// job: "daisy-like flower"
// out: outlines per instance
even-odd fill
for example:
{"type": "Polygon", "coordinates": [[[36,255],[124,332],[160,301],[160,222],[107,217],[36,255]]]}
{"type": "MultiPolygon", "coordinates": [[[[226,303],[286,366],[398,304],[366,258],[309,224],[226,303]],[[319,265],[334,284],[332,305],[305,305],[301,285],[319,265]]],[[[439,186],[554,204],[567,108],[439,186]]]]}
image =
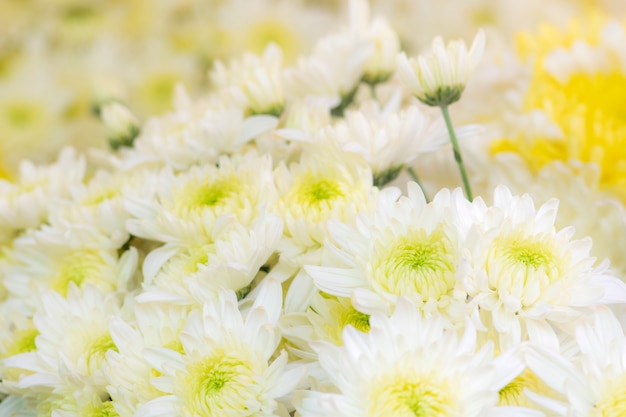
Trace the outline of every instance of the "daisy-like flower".
{"type": "Polygon", "coordinates": [[[136,116],[132,114],[130,110],[122,104],[114,102],[103,106],[100,111],[100,116],[106,128],[111,148],[116,149],[123,146],[127,147],[131,147],[135,139],[139,135],[140,129],[140,124],[136,116]]]}
{"type": "Polygon", "coordinates": [[[35,340],[36,350],[11,356],[3,360],[5,369],[25,370],[29,372],[7,386],[11,391],[27,396],[34,395],[43,400],[38,406],[51,412],[55,409],[76,410],[86,398],[96,397],[103,399],[107,397],[105,371],[106,351],[116,349],[108,329],[108,321],[111,316],[120,314],[120,301],[117,294],[104,295],[95,287],[88,285],[81,289],[71,284],[66,299],[55,292],[46,292],[41,297],[41,310],[35,313],[33,321],[38,334],[35,340]]]}
{"type": "Polygon", "coordinates": [[[152,384],[166,394],[142,405],[135,415],[141,417],[168,415],[212,417],[210,416],[271,416],[286,412],[286,408],[277,400],[290,392],[297,385],[302,370],[296,367],[288,369],[286,352],[271,360],[281,338],[275,327],[281,310],[281,286],[275,281],[264,281],[262,290],[251,309],[244,318],[239,310],[234,292],[220,292],[216,302],[205,304],[202,313],[192,312],[180,337],[182,348],[179,352],[164,348],[148,348],[144,350],[145,358],[161,376],[152,379],[152,384]]]}
{"type": "Polygon", "coordinates": [[[71,285],[82,286],[88,284],[98,287],[102,292],[107,293],[126,288],[134,276],[138,260],[138,254],[134,247],[120,253],[124,240],[113,241],[111,237],[87,225],[70,226],[45,227],[27,234],[17,239],[5,260],[4,271],[4,284],[10,293],[25,300],[31,305],[36,306],[41,293],[50,290],[56,291],[64,297],[71,285]]]}
{"type": "Polygon", "coordinates": [[[182,352],[182,347],[179,336],[185,325],[190,309],[186,306],[182,306],[167,302],[157,302],[143,303],[138,301],[133,304],[133,321],[127,321],[115,316],[109,322],[109,331],[117,349],[108,350],[106,356],[107,363],[106,376],[109,383],[108,390],[115,405],[115,409],[121,417],[132,417],[139,407],[147,402],[165,394],[149,382],[157,374],[144,357],[143,352],[146,347],[165,347],[178,352],[182,352]]]}
{"type": "Polygon", "coordinates": [[[573,417],[618,417],[626,414],[626,396],[623,391],[626,380],[626,347],[624,329],[611,311],[603,306],[599,306],[589,315],[582,319],[575,332],[577,345],[581,354],[573,358],[568,358],[554,350],[532,345],[525,351],[525,358],[529,368],[546,384],[557,393],[562,395],[566,399],[547,397],[544,392],[528,393],[531,399],[551,412],[551,415],[573,417]]]}
{"type": "Polygon", "coordinates": [[[363,332],[369,331],[369,315],[356,310],[349,299],[345,298],[332,297],[318,293],[314,296],[308,309],[304,312],[295,312],[284,314],[281,318],[281,328],[283,332],[283,337],[289,342],[286,346],[289,352],[304,359],[317,360],[317,354],[311,347],[311,342],[318,340],[323,340],[338,346],[343,345],[342,333],[344,328],[350,325],[363,332]]]}
{"type": "Polygon", "coordinates": [[[174,110],[160,117],[149,119],[144,125],[134,144],[135,151],[126,155],[126,164],[130,165],[148,162],[164,163],[176,170],[185,170],[196,164],[217,163],[222,155],[238,152],[252,139],[274,128],[278,122],[276,117],[268,115],[246,115],[245,106],[213,96],[206,100],[192,101],[183,88],[179,86],[176,90],[174,110]]]}
{"type": "Polygon", "coordinates": [[[216,62],[210,75],[214,85],[218,90],[217,95],[221,90],[226,97],[231,97],[236,102],[241,102],[241,107],[246,109],[248,114],[270,114],[279,117],[284,107],[284,95],[282,81],[282,52],[276,44],[269,44],[261,57],[247,52],[240,60],[229,63],[228,67],[220,61],[216,62]]]}
{"type": "Polygon", "coordinates": [[[51,203],[57,199],[69,197],[72,188],[82,183],[85,170],[85,159],[78,156],[75,150],[71,148],[67,148],[60,152],[57,161],[52,164],[39,166],[28,160],[23,160],[20,165],[20,172],[18,178],[14,181],[8,181],[0,179],[0,242],[6,242],[25,229],[36,228],[47,219],[51,203]]]}
{"type": "Polygon", "coordinates": [[[373,86],[379,83],[387,81],[395,70],[396,55],[398,54],[400,47],[400,41],[396,32],[392,29],[384,18],[377,16],[372,19],[370,15],[370,8],[368,2],[361,0],[351,0],[349,4],[349,30],[356,35],[371,42],[374,46],[372,54],[367,58],[362,79],[366,83],[373,86]]]}
{"type": "Polygon", "coordinates": [[[127,227],[131,234],[165,243],[170,241],[189,242],[211,240],[212,231],[219,216],[226,214],[232,215],[244,226],[250,225],[265,208],[273,205],[276,197],[270,158],[249,153],[235,158],[220,157],[218,168],[212,164],[199,165],[177,175],[170,169],[166,168],[150,182],[146,184],[145,192],[139,196],[127,196],[125,203],[126,209],[130,212],[133,218],[127,221],[127,227]]]}
{"type": "Polygon", "coordinates": [[[584,164],[571,161],[567,163],[556,161],[543,166],[538,172],[534,172],[530,165],[517,153],[501,153],[490,157],[485,163],[490,167],[474,176],[478,182],[484,182],[480,187],[480,195],[485,196],[492,195],[494,188],[503,183],[515,194],[529,193],[537,204],[542,204],[555,197],[559,199],[559,209],[555,224],[558,229],[570,226],[576,227],[574,238],[579,239],[589,236],[593,239],[592,255],[600,260],[609,259],[611,263],[610,268],[621,280],[626,280],[626,259],[621,248],[626,247],[626,214],[624,206],[606,191],[601,189],[601,177],[600,168],[594,164],[584,164]]]}
{"type": "Polygon", "coordinates": [[[314,342],[314,348],[318,352],[320,364],[337,389],[333,394],[306,390],[296,402],[296,408],[303,417],[338,415],[353,417],[390,415],[409,416],[475,417],[482,416],[526,416],[539,415],[522,408],[497,407],[499,390],[525,368],[520,355],[509,351],[494,359],[493,346],[489,344],[477,350],[475,330],[469,322],[461,338],[455,331],[444,330],[444,320],[435,315],[426,320],[422,319],[417,309],[408,299],[399,298],[394,315],[390,318],[378,313],[371,316],[369,333],[364,334],[349,326],[343,332],[344,345],[340,347],[324,342],[314,342]]]}
{"type": "MultiPolygon", "coordinates": [[[[150,176],[155,175],[155,171],[142,166],[130,170],[124,169],[118,165],[112,165],[110,169],[100,169],[91,175],[88,182],[74,185],[70,190],[69,198],[60,199],[50,207],[49,222],[53,225],[88,225],[95,228],[103,234],[111,236],[111,240],[115,242],[126,242],[129,238],[129,233],[126,229],[126,221],[130,216],[124,206],[124,195],[136,195],[150,176]]],[[[97,156],[106,158],[112,155],[104,153],[97,156]]]]}
{"type": "MultiPolygon", "coordinates": [[[[262,266],[266,263],[275,250],[282,235],[282,221],[278,215],[268,213],[258,217],[249,228],[237,223],[228,215],[217,220],[211,239],[181,242],[170,242],[154,250],[147,255],[143,265],[144,291],[156,290],[173,292],[181,296],[191,296],[193,286],[203,287],[208,290],[229,289],[236,291],[246,292],[262,266]]],[[[149,296],[144,292],[143,296],[149,296]]]]}
{"type": "Polygon", "coordinates": [[[454,218],[460,217],[454,210],[468,210],[467,203],[458,192],[452,193],[444,189],[436,195],[431,203],[427,203],[417,184],[408,183],[408,196],[399,198],[399,190],[395,188],[383,190],[380,194],[377,210],[371,216],[361,215],[354,226],[334,222],[329,226],[330,238],[325,246],[328,262],[323,266],[308,265],[304,268],[312,276],[316,286],[322,291],[340,297],[351,297],[357,310],[370,314],[376,311],[390,312],[400,296],[411,298],[421,310],[428,313],[441,312],[454,323],[461,324],[464,316],[466,294],[457,278],[457,269],[462,261],[463,226],[454,218]]]}
{"type": "Polygon", "coordinates": [[[284,219],[287,236],[292,238],[294,244],[303,248],[318,247],[322,244],[327,233],[326,222],[332,218],[349,222],[357,212],[369,210],[373,203],[372,192],[372,175],[367,166],[359,161],[341,159],[340,153],[330,145],[325,152],[307,153],[300,162],[287,167],[282,163],[275,171],[275,179],[280,196],[275,207],[284,219]]]}
{"type": "Polygon", "coordinates": [[[592,244],[591,239],[572,240],[573,230],[570,226],[557,232],[554,226],[559,201],[552,199],[536,210],[529,195],[513,196],[506,187],[500,186],[494,192],[494,206],[485,209],[475,235],[476,241],[468,241],[468,247],[471,254],[470,267],[464,285],[474,304],[479,306],[482,314],[490,314],[495,328],[499,333],[501,346],[505,348],[527,338],[549,345],[559,346],[553,325],[562,325],[579,317],[583,311],[597,304],[626,302],[626,285],[607,271],[607,262],[595,267],[595,259],[589,255],[592,244]]]}
{"type": "Polygon", "coordinates": [[[361,156],[368,164],[373,172],[375,185],[381,186],[393,180],[398,174],[405,164],[410,163],[422,154],[437,150],[448,141],[444,125],[431,119],[414,106],[395,113],[392,102],[387,108],[382,109],[374,102],[363,103],[359,111],[347,111],[344,119],[320,132],[320,139],[335,142],[343,151],[361,156]]]}
{"type": "Polygon", "coordinates": [[[447,106],[459,100],[465,87],[471,75],[481,58],[485,43],[485,35],[482,29],[478,31],[469,50],[464,42],[460,40],[449,42],[446,46],[442,38],[437,37],[433,42],[431,55],[414,58],[408,58],[404,52],[400,53],[397,62],[397,71],[400,78],[413,94],[422,102],[430,106],[447,106]]]}

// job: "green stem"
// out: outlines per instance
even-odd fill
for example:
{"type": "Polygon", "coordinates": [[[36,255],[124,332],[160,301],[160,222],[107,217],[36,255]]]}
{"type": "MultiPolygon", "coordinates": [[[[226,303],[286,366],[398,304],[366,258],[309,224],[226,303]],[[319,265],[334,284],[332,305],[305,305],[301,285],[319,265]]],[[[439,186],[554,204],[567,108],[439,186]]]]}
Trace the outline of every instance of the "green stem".
{"type": "Polygon", "coordinates": [[[370,90],[370,94],[372,99],[376,101],[378,101],[378,98],[376,92],[376,88],[375,90],[376,85],[374,84],[369,84],[370,90]]]}
{"type": "Polygon", "coordinates": [[[452,143],[455,160],[459,168],[461,175],[466,194],[469,201],[473,200],[471,189],[465,167],[461,154],[461,150],[458,143],[451,120],[448,110],[448,105],[442,105],[440,106],[449,134],[451,143],[452,143]]]}
{"type": "Polygon", "coordinates": [[[427,197],[426,192],[422,184],[419,179],[419,178],[417,174],[413,168],[409,166],[408,168],[407,166],[407,171],[411,177],[413,181],[417,183],[422,190],[426,202],[429,202],[428,195],[427,197]]]}

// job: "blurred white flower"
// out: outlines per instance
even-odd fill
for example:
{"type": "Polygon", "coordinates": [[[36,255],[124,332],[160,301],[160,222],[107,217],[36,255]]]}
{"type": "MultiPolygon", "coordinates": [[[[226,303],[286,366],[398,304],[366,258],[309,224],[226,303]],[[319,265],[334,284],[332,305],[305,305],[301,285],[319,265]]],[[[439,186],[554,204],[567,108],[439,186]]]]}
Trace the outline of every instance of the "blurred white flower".
{"type": "Polygon", "coordinates": [[[221,156],[242,151],[245,145],[256,137],[276,127],[278,118],[268,115],[258,115],[246,116],[244,108],[234,103],[228,103],[213,97],[205,101],[192,101],[183,88],[177,89],[174,110],[160,117],[149,119],[142,128],[142,132],[135,142],[136,151],[128,154],[127,164],[131,165],[146,162],[164,163],[178,170],[187,169],[195,164],[217,163],[221,156]]]}
{"type": "Polygon", "coordinates": [[[398,55],[397,69],[398,75],[411,92],[422,102],[430,106],[446,106],[459,100],[463,91],[482,55],[485,43],[485,35],[481,28],[475,37],[469,52],[465,43],[460,40],[449,42],[446,46],[441,37],[436,37],[433,43],[431,54],[427,56],[421,55],[416,59],[407,57],[404,51],[398,55]]]}
{"type": "Polygon", "coordinates": [[[120,314],[120,301],[117,294],[104,295],[94,287],[87,284],[82,290],[73,284],[69,287],[67,299],[55,292],[46,292],[41,297],[41,310],[35,313],[33,321],[39,333],[35,341],[36,350],[9,357],[4,360],[5,367],[23,369],[31,372],[10,385],[12,389],[19,391],[29,397],[29,392],[39,393],[42,400],[38,406],[51,412],[57,409],[77,412],[82,407],[96,399],[104,398],[108,395],[106,389],[107,382],[105,374],[106,352],[110,349],[116,349],[108,329],[108,322],[111,316],[120,314]]]}
{"type": "Polygon", "coordinates": [[[118,236],[118,241],[88,225],[62,225],[57,226],[46,226],[28,233],[15,240],[12,248],[7,254],[4,267],[4,284],[10,293],[28,301],[32,306],[37,306],[42,293],[52,289],[65,297],[71,285],[79,287],[91,285],[106,293],[123,290],[131,283],[137,268],[138,258],[137,252],[133,247],[125,251],[119,251],[125,242],[122,236],[118,236]]]}
{"type": "Polygon", "coordinates": [[[60,153],[56,162],[48,165],[38,165],[28,160],[21,161],[19,175],[14,181],[0,180],[0,242],[5,243],[24,230],[38,227],[47,220],[50,208],[57,199],[70,197],[72,188],[82,183],[86,167],[84,158],[78,155],[74,149],[66,148],[60,153]]]}
{"type": "Polygon", "coordinates": [[[282,52],[276,44],[270,44],[264,51],[263,55],[259,56],[251,53],[245,53],[240,60],[233,60],[226,65],[220,61],[216,61],[210,75],[214,87],[218,90],[216,94],[229,98],[246,110],[247,114],[269,114],[279,117],[285,107],[282,74],[282,52]]]}
{"type": "Polygon", "coordinates": [[[100,112],[100,116],[105,126],[111,148],[116,149],[123,147],[131,147],[135,139],[140,134],[140,123],[136,116],[124,105],[116,102],[102,105],[100,112]]]}

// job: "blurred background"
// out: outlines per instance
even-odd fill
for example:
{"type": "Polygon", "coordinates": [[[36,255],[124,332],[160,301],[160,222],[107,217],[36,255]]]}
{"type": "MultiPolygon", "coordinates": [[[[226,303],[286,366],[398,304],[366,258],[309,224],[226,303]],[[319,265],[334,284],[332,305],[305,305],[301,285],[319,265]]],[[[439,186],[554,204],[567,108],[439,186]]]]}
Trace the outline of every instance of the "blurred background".
{"type": "MultiPolygon", "coordinates": [[[[102,104],[113,101],[123,102],[143,121],[170,108],[174,86],[181,82],[193,97],[198,97],[210,88],[207,73],[217,59],[227,61],[245,51],[261,52],[270,41],[282,46],[286,66],[308,52],[317,39],[340,25],[346,11],[347,1],[259,0],[0,0],[0,177],[12,178],[21,159],[29,158],[42,163],[53,158],[61,147],[68,144],[80,148],[106,146],[105,131],[97,115],[102,104]]],[[[526,0],[522,2],[515,0],[373,0],[371,4],[374,14],[382,14],[400,35],[404,49],[413,54],[430,44],[434,35],[471,40],[478,27],[492,28],[513,44],[514,34],[527,30],[535,30],[545,21],[564,26],[571,18],[600,13],[623,17],[626,8],[624,0],[526,0]]]]}

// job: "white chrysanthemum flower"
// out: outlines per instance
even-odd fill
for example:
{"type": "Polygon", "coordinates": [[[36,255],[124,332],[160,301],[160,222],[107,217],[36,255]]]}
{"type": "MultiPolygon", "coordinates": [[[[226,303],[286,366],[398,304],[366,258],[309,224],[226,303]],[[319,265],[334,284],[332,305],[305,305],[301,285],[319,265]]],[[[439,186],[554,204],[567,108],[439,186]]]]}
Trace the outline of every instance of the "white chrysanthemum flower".
{"type": "Polygon", "coordinates": [[[143,264],[144,291],[156,290],[173,292],[181,296],[190,296],[193,288],[202,287],[216,291],[220,289],[230,289],[236,291],[247,292],[253,280],[261,268],[275,251],[282,236],[282,221],[279,216],[272,214],[264,214],[254,221],[249,228],[235,222],[229,217],[219,218],[210,239],[190,242],[170,242],[148,254],[143,264]]]}
{"type": "Polygon", "coordinates": [[[149,176],[155,175],[155,172],[145,169],[123,170],[118,167],[114,167],[110,170],[99,170],[92,175],[86,184],[76,184],[70,191],[70,198],[60,199],[50,210],[49,218],[52,225],[67,224],[77,225],[82,224],[95,228],[103,234],[109,235],[114,242],[126,242],[129,238],[129,234],[126,228],[126,221],[130,216],[124,206],[124,195],[135,195],[149,176]]]}
{"type": "Polygon", "coordinates": [[[285,235],[279,246],[280,258],[279,263],[272,268],[271,275],[282,281],[296,274],[286,296],[285,307],[287,311],[305,311],[316,290],[310,278],[301,268],[305,264],[319,265],[321,261],[321,247],[328,233],[328,220],[333,219],[346,223],[352,223],[357,213],[373,209],[377,188],[373,187],[370,167],[357,161],[339,157],[337,150],[326,147],[326,152],[310,152],[305,154],[300,163],[291,165],[289,169],[283,164],[279,165],[274,176],[280,196],[276,205],[276,209],[283,219],[285,227],[285,235]]]}
{"type": "Polygon", "coordinates": [[[164,163],[178,170],[184,170],[195,164],[217,163],[221,155],[240,151],[246,143],[262,133],[268,132],[276,126],[278,121],[275,117],[267,115],[246,116],[244,108],[233,103],[227,103],[216,98],[207,102],[191,100],[181,87],[177,91],[174,111],[157,118],[150,118],[143,127],[141,133],[134,143],[135,152],[128,154],[129,164],[135,164],[143,162],[159,162],[164,163]]]}
{"type": "Polygon", "coordinates": [[[248,154],[232,159],[221,157],[218,166],[210,164],[191,167],[188,171],[178,174],[166,168],[147,185],[145,196],[127,196],[125,203],[126,208],[134,218],[128,220],[127,227],[130,233],[137,236],[162,242],[179,241],[191,242],[209,240],[218,217],[225,214],[233,215],[242,225],[249,225],[267,207],[273,206],[276,196],[273,180],[271,161],[269,157],[260,157],[253,154],[248,154]]]}
{"type": "Polygon", "coordinates": [[[426,320],[422,318],[413,304],[402,297],[398,302],[393,316],[389,318],[379,313],[370,317],[370,330],[368,334],[364,334],[349,326],[344,331],[342,348],[323,342],[314,343],[321,365],[336,386],[337,393],[325,393],[314,391],[304,391],[295,406],[302,417],[330,415],[342,415],[351,417],[393,415],[409,416],[416,415],[456,417],[488,416],[492,415],[507,416],[534,415],[527,410],[519,408],[497,407],[499,390],[525,368],[519,354],[509,351],[494,359],[492,345],[477,349],[475,330],[469,322],[461,338],[454,331],[444,330],[444,320],[435,315],[426,320]]]}
{"type": "Polygon", "coordinates": [[[56,162],[47,166],[38,166],[27,160],[21,161],[19,178],[12,182],[0,179],[0,242],[5,242],[13,238],[15,234],[27,229],[36,228],[47,219],[50,206],[56,199],[69,197],[72,188],[82,183],[85,170],[85,162],[83,158],[78,156],[72,148],[66,148],[60,153],[56,162]]]}
{"type": "Polygon", "coordinates": [[[11,390],[28,396],[32,393],[45,393],[45,401],[39,406],[48,410],[61,409],[73,410],[80,406],[82,401],[95,395],[100,398],[107,398],[105,370],[106,352],[115,347],[108,330],[108,321],[112,316],[120,314],[120,302],[117,294],[104,295],[93,286],[87,285],[81,291],[73,284],[69,287],[67,299],[54,292],[44,293],[41,297],[42,309],[34,314],[33,321],[39,333],[35,340],[36,350],[6,358],[3,365],[7,368],[21,369],[31,372],[10,385],[11,390]]]}
{"type": "MultiPolygon", "coordinates": [[[[0,161],[0,178],[13,178],[21,170],[20,165],[22,160],[29,159],[40,162],[53,160],[54,156],[63,145],[68,143],[69,130],[63,122],[67,117],[64,113],[70,103],[69,91],[61,86],[58,74],[51,58],[42,47],[33,46],[37,44],[43,46],[44,42],[24,42],[27,38],[10,40],[3,30],[3,62],[7,62],[7,51],[11,50],[10,44],[16,41],[16,49],[23,53],[14,70],[7,73],[3,71],[0,89],[0,161]]],[[[3,15],[10,20],[9,16],[3,15]]]]}
{"type": "Polygon", "coordinates": [[[71,284],[82,287],[88,283],[95,286],[105,293],[125,288],[134,276],[138,260],[138,253],[133,247],[120,254],[119,251],[125,240],[114,241],[107,235],[87,225],[69,226],[65,227],[45,227],[27,234],[15,240],[13,247],[7,255],[4,267],[4,284],[10,293],[22,298],[34,306],[38,305],[40,293],[51,289],[65,296],[71,284]]]}
{"type": "Polygon", "coordinates": [[[289,168],[281,164],[276,170],[274,175],[280,197],[277,202],[277,210],[283,218],[287,235],[296,245],[304,248],[311,247],[318,247],[322,244],[327,233],[326,222],[332,218],[350,223],[357,212],[370,210],[373,205],[372,182],[371,173],[366,165],[350,160],[342,160],[336,153],[329,152],[307,153],[298,164],[292,164],[289,168]]]}
{"type": "Polygon", "coordinates": [[[284,314],[281,318],[281,328],[283,332],[283,336],[288,342],[286,346],[290,353],[302,358],[317,361],[317,353],[311,348],[311,341],[322,340],[338,346],[343,345],[342,333],[345,327],[350,325],[363,332],[369,331],[369,315],[356,310],[349,299],[331,297],[319,293],[314,296],[308,309],[304,312],[295,312],[284,314]]]}
{"type": "Polygon", "coordinates": [[[398,75],[416,97],[422,102],[431,106],[449,105],[459,100],[464,89],[471,75],[481,58],[485,43],[485,33],[480,29],[469,50],[464,42],[460,40],[449,42],[446,46],[440,36],[433,41],[431,56],[420,56],[416,59],[407,57],[403,51],[398,57],[397,66],[398,75]]]}
{"type": "Polygon", "coordinates": [[[395,112],[392,103],[389,108],[381,109],[376,102],[365,102],[359,111],[346,111],[345,119],[321,131],[318,136],[325,140],[329,140],[336,143],[343,151],[361,156],[368,164],[374,173],[374,185],[382,186],[395,178],[404,165],[413,161],[421,154],[434,151],[448,142],[447,133],[439,118],[436,124],[428,118],[424,113],[414,106],[395,112]]]}
{"type": "Polygon", "coordinates": [[[126,107],[119,103],[113,102],[102,106],[100,110],[100,116],[106,128],[109,142],[109,144],[113,149],[117,149],[123,146],[127,147],[131,147],[135,139],[138,135],[140,131],[140,122],[132,112],[126,107]]]}
{"type": "Polygon", "coordinates": [[[582,319],[576,330],[576,340],[581,354],[572,360],[552,350],[532,345],[525,351],[526,361],[530,369],[546,384],[557,393],[562,395],[566,399],[548,397],[544,391],[529,394],[530,398],[551,412],[551,415],[573,417],[619,417],[626,414],[626,396],[623,391],[626,378],[626,347],[624,330],[610,310],[599,306],[592,314],[582,319]]]}
{"type": "Polygon", "coordinates": [[[109,331],[117,349],[107,351],[107,361],[106,376],[109,383],[108,388],[109,393],[114,402],[117,413],[122,417],[132,417],[140,406],[151,400],[163,395],[164,393],[150,384],[150,380],[158,374],[144,358],[143,351],[146,347],[165,347],[178,352],[183,352],[179,336],[184,326],[190,311],[187,307],[167,302],[145,303],[137,302],[133,304],[134,326],[120,318],[112,318],[109,323],[109,331]]]}
{"type": "Polygon", "coordinates": [[[400,49],[400,40],[396,33],[382,17],[378,16],[373,19],[370,18],[370,12],[368,2],[361,0],[351,0],[349,10],[350,30],[369,41],[374,45],[373,52],[367,59],[364,66],[363,81],[371,85],[387,81],[395,70],[396,62],[396,57],[400,49]]]}
{"type": "Polygon", "coordinates": [[[281,338],[275,328],[281,309],[281,286],[275,281],[264,281],[262,293],[244,319],[240,313],[234,292],[221,292],[216,302],[205,304],[201,314],[191,313],[184,331],[180,335],[182,352],[161,348],[147,348],[144,352],[145,357],[162,376],[152,379],[152,384],[166,394],[144,404],[136,413],[136,417],[146,417],[162,415],[208,416],[266,416],[277,415],[286,408],[276,400],[291,392],[298,382],[302,371],[297,368],[288,369],[286,352],[281,353],[276,359],[271,360],[281,338]]]}
{"type": "Polygon", "coordinates": [[[444,189],[428,204],[416,183],[408,183],[408,197],[399,197],[399,191],[395,188],[384,190],[380,195],[378,208],[372,216],[358,216],[355,227],[334,222],[329,227],[331,237],[326,246],[329,261],[323,266],[306,266],[306,271],[312,276],[316,286],[324,292],[341,297],[351,297],[356,308],[366,313],[377,311],[391,312],[399,297],[403,296],[412,299],[420,309],[428,313],[441,312],[456,325],[462,323],[465,310],[466,294],[457,278],[457,269],[463,260],[461,250],[464,238],[462,228],[457,218],[468,215],[464,212],[469,208],[461,206],[465,201],[458,192],[452,193],[444,189]]]}
{"type": "Polygon", "coordinates": [[[363,74],[367,57],[372,54],[372,44],[350,32],[327,36],[318,42],[312,55],[298,59],[296,66],[285,70],[285,91],[290,99],[303,98],[307,96],[317,96],[334,100],[334,110],[339,116],[343,110],[354,98],[358,84],[363,74]]]}
{"type": "Polygon", "coordinates": [[[599,303],[626,302],[626,285],[607,272],[607,263],[595,267],[595,259],[589,255],[592,243],[590,239],[571,240],[574,229],[570,227],[557,231],[554,226],[559,200],[552,199],[536,210],[530,195],[512,196],[507,187],[501,186],[495,190],[494,206],[485,208],[473,242],[468,242],[468,253],[472,253],[468,275],[464,285],[474,304],[480,307],[482,314],[489,314],[500,337],[501,346],[505,348],[526,338],[557,347],[556,333],[551,324],[564,324],[580,316],[582,311],[599,303]]]}
{"type": "Polygon", "coordinates": [[[623,205],[607,192],[600,188],[600,172],[596,164],[581,164],[573,162],[566,164],[557,161],[546,165],[538,172],[533,172],[520,156],[513,153],[500,153],[487,161],[489,168],[475,176],[481,195],[493,194],[493,190],[500,184],[504,184],[513,192],[518,194],[529,193],[537,204],[543,204],[551,198],[559,198],[559,212],[554,224],[558,229],[573,225],[576,229],[574,237],[579,239],[589,236],[594,240],[591,254],[600,260],[609,259],[611,270],[624,281],[626,281],[626,257],[624,257],[622,248],[626,246],[626,213],[623,205]]]}
{"type": "Polygon", "coordinates": [[[282,52],[276,44],[270,44],[265,50],[262,56],[258,56],[252,53],[245,53],[240,60],[236,60],[229,63],[228,67],[220,61],[215,62],[214,67],[210,75],[214,87],[218,88],[218,93],[230,97],[250,114],[267,114],[278,116],[282,113],[284,106],[284,95],[282,81],[282,52]]]}
{"type": "Polygon", "coordinates": [[[233,0],[219,4],[212,26],[212,34],[216,38],[208,40],[212,56],[225,57],[238,56],[243,49],[260,55],[269,43],[276,43],[284,53],[286,61],[292,62],[304,52],[310,51],[316,41],[331,29],[331,23],[334,23],[334,17],[329,11],[315,5],[307,5],[301,0],[262,0],[251,2],[244,0],[233,0]]]}

